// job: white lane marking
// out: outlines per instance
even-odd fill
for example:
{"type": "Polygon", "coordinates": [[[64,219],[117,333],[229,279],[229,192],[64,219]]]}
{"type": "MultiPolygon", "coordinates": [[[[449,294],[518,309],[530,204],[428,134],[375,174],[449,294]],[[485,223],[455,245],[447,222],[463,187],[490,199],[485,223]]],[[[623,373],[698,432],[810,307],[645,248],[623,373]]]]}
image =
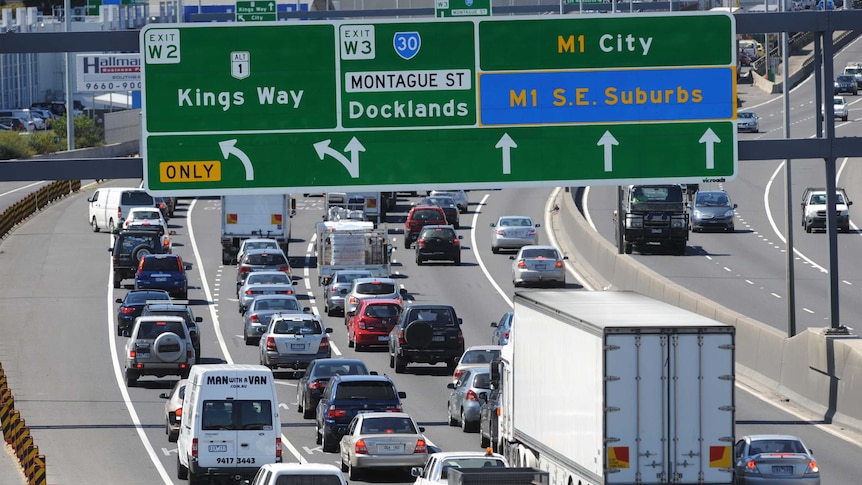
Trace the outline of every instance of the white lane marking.
{"type": "Polygon", "coordinates": [[[771,293],[770,294],[776,298],[781,299],[782,297],[780,295],[773,292],[771,293]]]}
{"type": "MultiPolygon", "coordinates": [[[[190,242],[195,256],[198,270],[201,276],[202,284],[207,301],[214,303],[209,305],[211,316],[218,341],[226,362],[230,364],[234,363],[226,344],[215,307],[215,303],[212,298],[201,257],[195,239],[192,220],[192,215],[197,199],[193,199],[189,207],[187,214],[187,219],[190,242]]],[[[307,462],[282,432],[281,437],[282,443],[300,463],[307,463],[307,462]]],[[[169,480],[165,483],[172,483],[169,480]]],[[[158,464],[159,468],[162,465],[158,464]]]]}
{"type": "Polygon", "coordinates": [[[109,255],[109,265],[107,293],[107,323],[108,337],[113,363],[115,378],[122,397],[125,402],[136,432],[161,479],[166,484],[173,484],[172,479],[162,464],[154,448],[147,437],[133,402],[126,387],[124,375],[118,355],[118,349],[116,343],[116,327],[114,307],[114,297],[112,260],[109,255]]]}
{"type": "Polygon", "coordinates": [[[17,192],[23,190],[30,188],[43,183],[48,182],[43,180],[44,181],[40,181],[32,183],[31,184],[16,188],[0,194],[0,197],[12,194],[17,192]]]}
{"type": "Polygon", "coordinates": [[[513,307],[513,302],[500,287],[497,283],[491,276],[479,253],[478,246],[476,239],[476,228],[479,215],[487,200],[491,194],[485,194],[484,196],[477,206],[472,217],[470,234],[472,251],[482,271],[486,278],[498,293],[502,297],[509,307],[513,307]]]}
{"type": "Polygon", "coordinates": [[[803,306],[802,310],[810,314],[814,314],[815,313],[814,311],[804,307],[803,306]]]}
{"type": "Polygon", "coordinates": [[[586,220],[589,225],[593,230],[593,231],[598,232],[598,231],[592,219],[588,204],[588,197],[591,187],[588,186],[584,188],[584,194],[582,200],[584,215],[586,220]]]}

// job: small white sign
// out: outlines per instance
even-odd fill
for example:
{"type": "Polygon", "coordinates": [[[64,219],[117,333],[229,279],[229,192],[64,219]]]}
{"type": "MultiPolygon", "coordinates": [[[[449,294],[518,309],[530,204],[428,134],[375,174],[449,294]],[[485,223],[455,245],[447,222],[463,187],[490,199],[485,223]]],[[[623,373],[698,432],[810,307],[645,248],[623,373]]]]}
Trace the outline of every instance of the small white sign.
{"type": "Polygon", "coordinates": [[[244,79],[250,76],[250,53],[247,51],[235,51],[230,53],[231,59],[231,76],[237,79],[244,79]]]}
{"type": "Polygon", "coordinates": [[[159,29],[157,28],[148,30],[144,38],[145,60],[147,64],[177,64],[181,62],[180,35],[180,29],[159,29]]]}
{"type": "Polygon", "coordinates": [[[76,71],[77,91],[82,92],[118,92],[140,90],[142,81],[141,68],[141,57],[139,53],[127,54],[90,53],[77,55],[76,71]]]}
{"type": "Polygon", "coordinates": [[[346,60],[360,60],[375,59],[375,34],[374,25],[342,25],[340,28],[340,47],[341,59],[346,60]]]}

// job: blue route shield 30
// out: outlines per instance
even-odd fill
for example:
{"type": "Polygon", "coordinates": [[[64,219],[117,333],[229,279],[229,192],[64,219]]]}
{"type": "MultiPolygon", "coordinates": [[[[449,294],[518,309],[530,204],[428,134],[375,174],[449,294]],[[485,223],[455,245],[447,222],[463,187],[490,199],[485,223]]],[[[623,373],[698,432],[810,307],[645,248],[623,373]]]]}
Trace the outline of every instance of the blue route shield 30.
{"type": "Polygon", "coordinates": [[[393,45],[396,52],[399,56],[406,60],[410,60],[418,54],[421,46],[421,38],[419,32],[396,32],[393,37],[393,45]]]}

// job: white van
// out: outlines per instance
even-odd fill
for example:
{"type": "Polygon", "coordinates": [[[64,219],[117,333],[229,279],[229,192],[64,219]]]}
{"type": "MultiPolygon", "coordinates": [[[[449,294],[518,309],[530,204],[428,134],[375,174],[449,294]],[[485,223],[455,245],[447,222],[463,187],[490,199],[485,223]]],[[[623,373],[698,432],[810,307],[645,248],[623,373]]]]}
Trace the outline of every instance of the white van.
{"type": "Polygon", "coordinates": [[[92,196],[87,199],[89,203],[88,220],[94,232],[99,232],[103,227],[112,233],[117,231],[122,225],[128,215],[129,210],[133,207],[155,207],[155,199],[144,190],[136,188],[120,187],[105,187],[96,189],[92,196]]]}
{"type": "Polygon", "coordinates": [[[263,465],[251,483],[251,485],[281,485],[289,483],[323,485],[348,485],[342,472],[336,465],[311,463],[285,463],[277,464],[263,465]]]}
{"type": "Polygon", "coordinates": [[[191,485],[215,476],[252,479],[262,465],[281,462],[282,456],[279,405],[272,371],[264,366],[240,364],[198,364],[191,369],[183,403],[182,420],[177,441],[178,449],[177,478],[188,479],[191,485]]]}

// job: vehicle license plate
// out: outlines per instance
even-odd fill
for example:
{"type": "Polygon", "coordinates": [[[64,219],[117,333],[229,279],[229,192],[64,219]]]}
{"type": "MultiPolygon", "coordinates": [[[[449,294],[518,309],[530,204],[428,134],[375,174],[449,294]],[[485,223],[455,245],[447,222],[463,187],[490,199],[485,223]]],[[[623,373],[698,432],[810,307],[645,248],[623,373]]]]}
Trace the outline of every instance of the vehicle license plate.
{"type": "Polygon", "coordinates": [[[226,452],[229,450],[228,449],[227,445],[223,444],[219,445],[210,444],[208,447],[208,451],[211,452],[226,452]]]}
{"type": "Polygon", "coordinates": [[[546,265],[544,264],[536,264],[535,267],[536,270],[544,270],[546,269],[546,265]]]}
{"type": "Polygon", "coordinates": [[[141,352],[139,351],[136,353],[137,357],[144,359],[150,358],[150,353],[148,352],[141,352]]]}
{"type": "Polygon", "coordinates": [[[445,336],[441,335],[439,336],[433,336],[431,340],[436,342],[439,341],[445,341],[445,336]]]}
{"type": "Polygon", "coordinates": [[[780,475],[791,475],[793,472],[793,466],[772,466],[772,470],[773,474],[780,475]]]}
{"type": "Polygon", "coordinates": [[[305,344],[291,344],[290,347],[291,350],[304,350],[305,348],[305,344]]]}
{"type": "Polygon", "coordinates": [[[404,444],[382,444],[378,446],[378,453],[402,453],[404,450],[404,444]]]}
{"type": "Polygon", "coordinates": [[[156,277],[153,279],[157,282],[164,282],[168,279],[165,277],[156,277]]]}
{"type": "Polygon", "coordinates": [[[660,234],[664,231],[660,228],[653,228],[652,230],[651,228],[651,233],[654,234],[660,234]]]}
{"type": "Polygon", "coordinates": [[[389,337],[388,335],[386,336],[378,336],[378,341],[382,341],[385,342],[389,341],[389,337]]]}

